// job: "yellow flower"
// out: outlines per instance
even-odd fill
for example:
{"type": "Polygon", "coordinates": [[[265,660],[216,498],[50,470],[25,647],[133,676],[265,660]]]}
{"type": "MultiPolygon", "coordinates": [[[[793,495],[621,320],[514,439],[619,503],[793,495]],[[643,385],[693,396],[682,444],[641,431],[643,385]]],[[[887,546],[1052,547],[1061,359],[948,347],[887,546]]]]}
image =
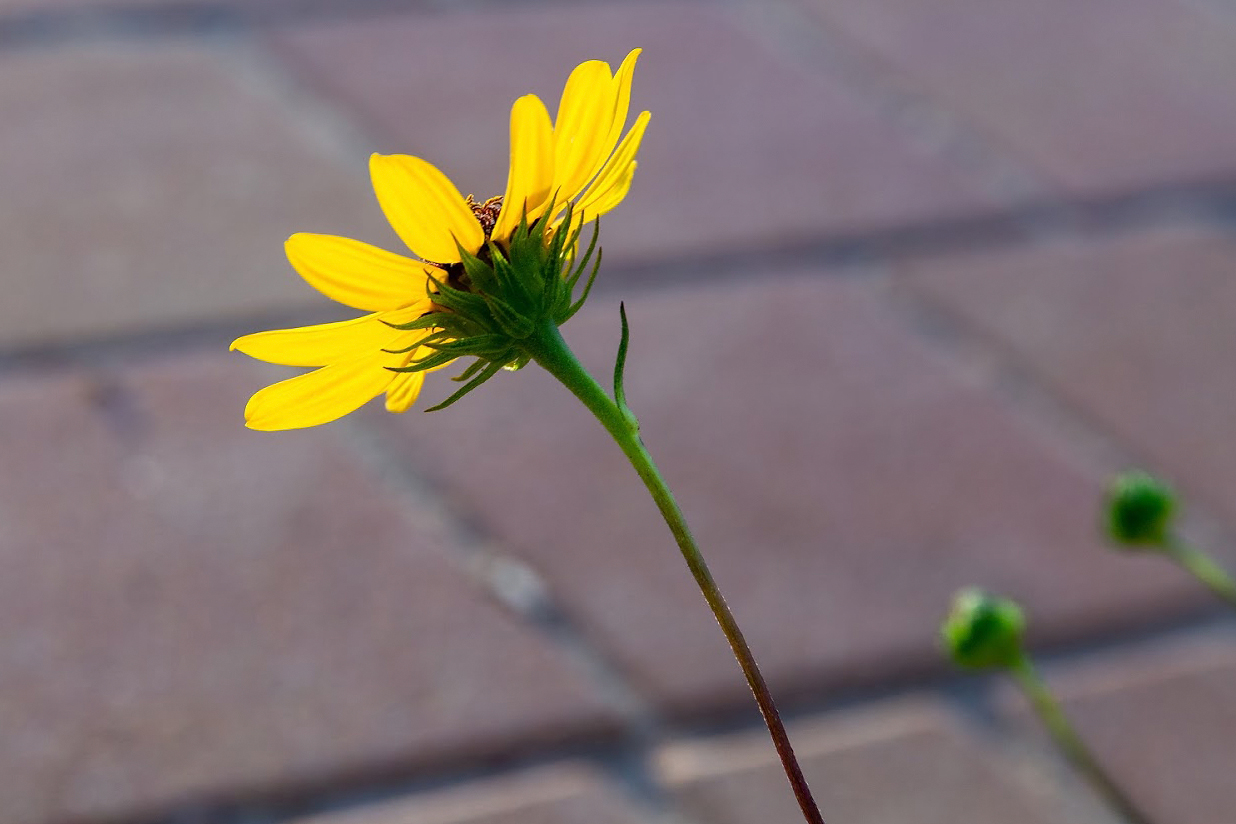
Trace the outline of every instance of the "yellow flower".
{"type": "Polygon", "coordinates": [[[426,161],[407,155],[372,155],[369,169],[379,205],[398,236],[419,259],[403,256],[349,238],[302,233],[291,236],[285,246],[289,263],[312,286],[334,300],[370,314],[339,322],[252,334],[236,339],[231,348],[272,364],[319,368],[264,388],[252,396],[244,411],[247,427],[272,431],[313,426],[343,417],[384,392],[388,411],[405,412],[418,397],[426,371],[394,371],[438,352],[419,343],[435,330],[398,329],[439,308],[430,300],[433,282],[456,285],[464,257],[478,254],[489,242],[504,251],[524,218],[526,226],[539,219],[554,232],[573,231],[616,206],[627,194],[636,165],[635,157],[650,115],[645,110],[620,142],[628,111],[632,74],[640,49],[628,54],[615,75],[604,61],[586,61],[572,72],[564,88],[554,124],[540,98],[528,94],[513,103],[510,122],[511,158],[505,195],[479,203],[464,198],[446,176],[426,161]]]}

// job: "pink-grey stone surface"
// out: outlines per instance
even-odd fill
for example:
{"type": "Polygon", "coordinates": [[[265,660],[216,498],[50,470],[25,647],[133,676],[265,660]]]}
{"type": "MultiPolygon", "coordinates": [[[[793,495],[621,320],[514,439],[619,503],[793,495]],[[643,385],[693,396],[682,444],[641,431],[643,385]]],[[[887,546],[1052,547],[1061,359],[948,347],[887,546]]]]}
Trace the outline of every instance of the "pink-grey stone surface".
{"type": "MultiPolygon", "coordinates": [[[[1236,6],[1226,0],[911,2],[904,0],[617,0],[454,3],[420,0],[0,0],[0,720],[0,824],[307,821],[334,824],[716,824],[795,820],[795,811],[738,672],[653,507],[603,430],[537,367],[499,376],[448,412],[392,417],[375,405],[347,421],[300,433],[258,434],[241,426],[247,395],[289,371],[224,353],[239,333],[350,316],[302,283],[283,260],[282,240],[296,230],[341,234],[397,249],[370,190],[364,162],[371,151],[421,155],[478,196],[504,190],[511,101],[534,91],[553,109],[568,71],[586,57],[616,62],[642,46],[631,105],[653,114],[629,198],[604,221],[601,286],[565,332],[587,365],[608,382],[623,299],[632,317],[629,399],[779,697],[828,822],[1104,822],[1005,692],[948,669],[935,646],[936,625],[954,588],[974,583],[1021,598],[1030,613],[1033,645],[1095,748],[1163,824],[1214,824],[1231,809],[1233,621],[1209,595],[1162,559],[1113,555],[1097,536],[1104,476],[1131,463],[1165,474],[1182,490],[1188,523],[1220,563],[1236,570],[1236,464],[1228,424],[1236,401],[1232,232],[1236,6]]],[[[425,395],[442,399],[453,385],[435,374],[425,395]]]]}
{"type": "MultiPolygon", "coordinates": [[[[774,682],[792,690],[815,684],[866,682],[941,663],[934,632],[953,589],[969,582],[1004,589],[1025,601],[1041,630],[1058,637],[1140,622],[1193,601],[1192,590],[1161,564],[1123,560],[1101,547],[1095,528],[1100,485],[1012,407],[977,390],[898,323],[898,315],[862,284],[838,282],[809,273],[755,272],[749,282],[712,288],[667,290],[626,301],[633,339],[628,362],[628,399],[723,587],[774,682]]],[[[502,375],[454,407],[451,414],[378,419],[399,431],[413,458],[460,496],[486,527],[534,564],[661,700],[689,710],[721,694],[734,701],[743,695],[734,665],[654,508],[620,452],[572,398],[544,374],[502,375]]],[[[605,306],[593,306],[566,329],[596,373],[603,374],[616,343],[618,321],[605,306]]]]}

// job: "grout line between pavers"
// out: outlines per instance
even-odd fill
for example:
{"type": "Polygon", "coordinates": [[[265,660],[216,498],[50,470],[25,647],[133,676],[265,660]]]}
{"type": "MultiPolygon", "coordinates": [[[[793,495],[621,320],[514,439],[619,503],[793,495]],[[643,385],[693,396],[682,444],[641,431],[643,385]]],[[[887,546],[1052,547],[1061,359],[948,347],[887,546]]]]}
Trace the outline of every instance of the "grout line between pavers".
{"type": "Polygon", "coordinates": [[[488,534],[473,518],[415,467],[411,459],[399,457],[391,436],[362,421],[348,420],[342,424],[346,437],[364,465],[398,496],[416,505],[418,513],[427,513],[429,520],[420,526],[444,538],[451,562],[495,600],[564,657],[623,721],[623,734],[618,742],[592,753],[592,761],[630,800],[647,812],[665,816],[673,814],[667,794],[650,769],[649,758],[664,735],[660,714],[610,656],[594,641],[561,604],[550,587],[534,567],[510,554],[497,538],[488,534]]]}
{"type": "Polygon", "coordinates": [[[978,179],[988,193],[1006,203],[1055,197],[1049,176],[1002,140],[950,109],[932,95],[914,90],[903,81],[903,73],[876,51],[847,34],[842,27],[834,23],[821,3],[808,8],[805,0],[741,0],[732,5],[736,16],[750,33],[765,39],[775,53],[808,71],[824,70],[862,94],[864,100],[904,133],[910,143],[939,156],[978,179]]]}
{"type": "MultiPolygon", "coordinates": [[[[616,0],[253,0],[116,0],[107,4],[41,8],[34,6],[0,11],[0,53],[7,49],[39,47],[55,44],[146,39],[278,27],[308,23],[346,21],[390,14],[418,13],[428,15],[461,14],[507,9],[513,6],[542,6],[612,5],[616,0]]],[[[685,4],[696,0],[672,0],[685,4]]]]}
{"type": "MultiPolygon", "coordinates": [[[[862,233],[841,234],[765,247],[610,264],[593,292],[608,296],[630,288],[645,291],[748,280],[753,267],[800,274],[804,268],[818,269],[822,277],[866,277],[868,272],[891,266],[900,259],[1015,248],[1065,237],[1092,240],[1182,225],[1223,232],[1236,229],[1236,179],[1202,186],[1169,186],[1059,206],[1035,204],[977,217],[948,218],[862,233]]],[[[225,348],[231,340],[256,328],[274,328],[337,319],[337,313],[306,307],[183,323],[156,328],[84,336],[68,340],[0,345],[0,378],[9,373],[52,371],[97,363],[120,363],[173,356],[212,347],[225,348]]],[[[937,314],[924,308],[919,315],[937,314]]]]}
{"type": "MultiPolygon", "coordinates": [[[[1001,711],[997,704],[1017,690],[1000,674],[985,673],[966,677],[970,684],[944,691],[946,701],[963,727],[1014,766],[1010,773],[1025,792],[1064,805],[1072,820],[1087,820],[1109,824],[1121,824],[1124,820],[1108,809],[1037,727],[1033,720],[1027,725],[1017,723],[1008,709],[1001,711]]],[[[1120,672],[1144,671],[1153,666],[1158,677],[1162,677],[1161,666],[1175,658],[1179,668],[1182,649],[1217,650],[1236,642],[1236,617],[1225,611],[1213,617],[1117,639],[1100,639],[1071,650],[1035,655],[1035,659],[1049,679],[1052,673],[1102,665],[1120,672]]]]}
{"type": "MultiPolygon", "coordinates": [[[[934,348],[970,374],[975,384],[1008,402],[1023,418],[1062,445],[1069,459],[1077,461],[1080,468],[1103,479],[1133,467],[1154,468],[1157,463],[1134,439],[1119,436],[1105,421],[1051,386],[1050,378],[995,333],[990,332],[900,276],[885,269],[883,290],[913,329],[934,348]]],[[[1181,517],[1182,532],[1201,546],[1228,556],[1236,554],[1236,530],[1217,514],[1204,491],[1185,491],[1191,493],[1181,517]]],[[[1097,525],[1100,500],[1094,502],[1097,525]]]]}
{"type": "Polygon", "coordinates": [[[636,735],[648,735],[658,724],[654,710],[617,666],[608,661],[560,605],[543,577],[530,565],[510,554],[498,538],[487,533],[472,514],[466,511],[406,459],[398,457],[399,450],[392,437],[361,421],[347,418],[338,424],[363,464],[397,496],[412,503],[429,517],[419,525],[444,539],[450,560],[496,601],[566,653],[568,658],[585,674],[636,735]]]}
{"type": "MultiPolygon", "coordinates": [[[[1082,202],[1060,202],[1050,199],[975,218],[961,218],[804,241],[797,245],[703,258],[696,257],[616,267],[623,287],[651,288],[654,283],[690,284],[742,278],[754,262],[793,266],[806,264],[841,267],[853,261],[885,263],[899,256],[1021,244],[1037,235],[1096,234],[1137,230],[1183,219],[1227,225],[1236,209],[1236,181],[1200,186],[1173,186],[1082,202]]],[[[436,525],[459,550],[454,562],[493,596],[557,648],[584,673],[627,724],[627,738],[592,755],[605,774],[646,812],[677,817],[648,761],[668,732],[651,705],[559,606],[536,571],[507,553],[411,466],[392,457],[375,429],[354,423],[347,436],[367,464],[393,488],[435,514],[436,525]]],[[[348,159],[367,141],[328,101],[300,88],[274,56],[252,47],[252,29],[223,11],[227,4],[205,5],[184,17],[103,14],[0,16],[0,47],[86,37],[149,36],[189,32],[227,35],[242,60],[240,70],[302,119],[320,144],[348,159]]],[[[898,301],[904,310],[937,330],[931,336],[954,356],[990,370],[993,385],[1084,455],[1089,463],[1103,467],[1126,464],[1137,449],[1112,437],[1081,412],[1049,391],[1027,366],[919,294],[898,301]]],[[[10,370],[112,362],[217,344],[253,327],[252,322],[229,320],[0,353],[0,376],[10,370]]],[[[989,151],[950,122],[948,139],[967,160],[981,166],[993,162],[989,151]]],[[[849,704],[829,700],[814,708],[799,705],[788,717],[799,720],[878,700],[879,690],[866,689],[849,704]]],[[[1064,661],[1087,657],[1111,642],[1108,635],[1049,660],[1064,661]]],[[[100,400],[101,410],[127,421],[123,395],[100,400]]],[[[387,1],[361,4],[368,10],[411,9],[418,4],[387,1]]],[[[278,821],[279,816],[246,812],[235,815],[235,822],[278,821]]],[[[914,103],[885,90],[883,104],[894,110],[914,103]]],[[[933,682],[942,695],[957,694],[956,678],[933,682]]],[[[466,784],[487,774],[467,771],[445,781],[466,784]]],[[[893,694],[922,689],[918,684],[891,686],[893,694]]],[[[1005,172],[988,167],[988,180],[999,182],[1005,172]]],[[[1140,641],[1157,637],[1156,631],[1137,630],[1140,641]]],[[[534,756],[540,761],[564,756],[560,751],[534,756]]],[[[293,312],[284,320],[301,321],[310,315],[293,312]]],[[[616,291],[615,278],[597,291],[616,291]]],[[[749,719],[742,727],[757,728],[749,719]]]]}

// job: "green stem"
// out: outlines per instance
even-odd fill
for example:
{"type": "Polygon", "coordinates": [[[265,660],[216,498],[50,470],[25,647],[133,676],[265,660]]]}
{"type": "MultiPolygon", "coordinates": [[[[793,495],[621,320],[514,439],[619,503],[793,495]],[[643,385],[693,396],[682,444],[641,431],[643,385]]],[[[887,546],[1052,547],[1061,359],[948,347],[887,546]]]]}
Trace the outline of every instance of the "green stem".
{"type": "Polygon", "coordinates": [[[539,333],[524,341],[527,353],[567,388],[587,407],[607,430],[630,461],[652,496],[677,543],[689,569],[729,643],[760,709],[804,817],[808,824],[825,824],[793,752],[784,726],[769,690],[738,624],[719,590],[672,494],[638,435],[637,425],[582,366],[562,338],[556,326],[548,323],[539,333]]]}
{"type": "Polygon", "coordinates": [[[1060,705],[1028,657],[1023,654],[1009,667],[1009,672],[1029,701],[1055,743],[1074,767],[1111,808],[1131,824],[1153,824],[1153,820],[1137,806],[1100,764],[1068,720],[1060,705]]]}
{"type": "Polygon", "coordinates": [[[1162,545],[1164,554],[1175,561],[1211,590],[1216,595],[1232,606],[1236,608],[1236,581],[1204,552],[1173,535],[1169,535],[1162,545]]]}

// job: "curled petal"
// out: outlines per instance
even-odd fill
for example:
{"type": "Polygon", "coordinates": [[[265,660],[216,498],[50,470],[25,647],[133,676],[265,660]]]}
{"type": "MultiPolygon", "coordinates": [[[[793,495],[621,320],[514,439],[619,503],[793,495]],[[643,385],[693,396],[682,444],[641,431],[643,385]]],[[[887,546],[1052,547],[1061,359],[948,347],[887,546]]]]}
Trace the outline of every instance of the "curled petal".
{"type": "Polygon", "coordinates": [[[611,130],[606,143],[606,149],[597,165],[598,169],[613,150],[618,141],[626,121],[629,108],[630,94],[635,64],[642,50],[637,48],[632,50],[624,59],[614,77],[615,102],[611,130]]]}
{"type": "Polygon", "coordinates": [[[389,411],[399,413],[407,411],[418,397],[424,382],[425,372],[410,372],[396,373],[394,378],[386,392],[385,408],[389,411]]]}
{"type": "Polygon", "coordinates": [[[629,191],[636,164],[635,158],[651,115],[645,110],[638,118],[613,155],[601,170],[578,204],[578,208],[584,222],[591,220],[617,206],[629,191]]]}
{"type": "Polygon", "coordinates": [[[476,217],[456,187],[437,168],[418,158],[406,155],[374,155],[370,159],[371,178],[379,204],[394,230],[413,252],[424,260],[445,264],[460,262],[457,244],[474,254],[484,242],[484,233],[476,217]]]}
{"type": "Polygon", "coordinates": [[[584,187],[608,154],[607,142],[612,129],[616,97],[612,75],[606,62],[592,60],[579,65],[571,74],[564,89],[554,126],[555,177],[553,188],[563,201],[573,199],[584,187]]]}

